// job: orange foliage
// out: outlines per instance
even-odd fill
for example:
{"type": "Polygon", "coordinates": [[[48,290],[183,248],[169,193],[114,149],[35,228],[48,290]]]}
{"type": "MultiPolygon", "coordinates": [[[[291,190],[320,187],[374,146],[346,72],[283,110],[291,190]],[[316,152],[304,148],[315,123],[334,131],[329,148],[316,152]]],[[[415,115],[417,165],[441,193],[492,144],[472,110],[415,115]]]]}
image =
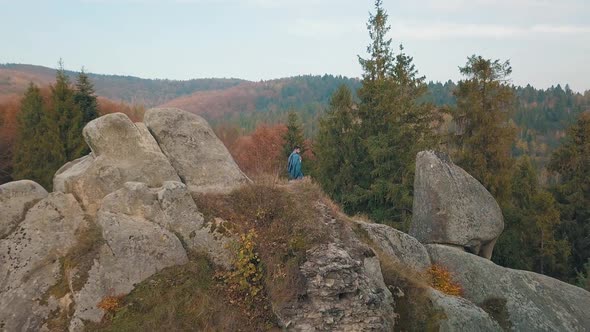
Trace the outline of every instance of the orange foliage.
{"type": "Polygon", "coordinates": [[[254,132],[250,135],[238,137],[232,141],[231,137],[225,139],[224,143],[228,146],[228,149],[241,169],[247,174],[251,176],[266,174],[278,175],[283,169],[286,161],[282,153],[284,142],[283,136],[287,130],[285,125],[277,125],[271,126],[264,124],[258,126],[254,132]]]}
{"type": "Polygon", "coordinates": [[[244,113],[248,113],[256,110],[256,101],[261,97],[278,97],[283,82],[279,81],[277,82],[266,82],[262,83],[246,82],[230,88],[216,90],[198,91],[186,96],[179,97],[169,101],[162,105],[162,107],[176,107],[200,115],[205,115],[209,118],[220,118],[224,115],[234,113],[238,110],[244,113]]]}
{"type": "Polygon", "coordinates": [[[17,129],[17,116],[20,106],[20,98],[14,94],[9,96],[3,96],[0,100],[0,184],[11,180],[12,153],[17,129]]]}
{"type": "Polygon", "coordinates": [[[123,296],[105,296],[97,305],[97,307],[102,309],[108,312],[113,312],[120,308],[122,303],[123,296]]]}
{"type": "Polygon", "coordinates": [[[446,294],[456,296],[462,296],[463,292],[461,285],[453,281],[451,275],[449,271],[443,267],[439,265],[431,265],[427,272],[430,278],[430,286],[446,294]]]}
{"type": "Polygon", "coordinates": [[[106,98],[98,97],[98,106],[100,115],[104,115],[118,112],[126,114],[133,122],[139,122],[143,120],[143,116],[145,112],[145,108],[143,106],[133,105],[126,104],[122,102],[115,102],[106,98]]]}

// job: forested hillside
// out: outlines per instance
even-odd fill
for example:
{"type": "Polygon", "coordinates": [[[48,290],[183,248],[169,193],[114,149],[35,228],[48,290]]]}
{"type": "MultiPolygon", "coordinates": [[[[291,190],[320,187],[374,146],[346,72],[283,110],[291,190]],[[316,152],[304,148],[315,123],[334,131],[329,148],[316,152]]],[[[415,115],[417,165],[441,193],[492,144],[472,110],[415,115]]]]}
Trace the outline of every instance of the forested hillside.
{"type": "MultiPolygon", "coordinates": [[[[93,82],[98,95],[112,100],[135,104],[139,104],[149,107],[157,106],[175,98],[193,93],[197,91],[202,91],[223,89],[247,82],[239,79],[207,78],[182,81],[163,79],[146,79],[130,76],[93,74],[87,74],[93,82]]],[[[30,81],[42,87],[51,84],[56,74],[56,69],[39,66],[24,64],[0,64],[0,95],[12,93],[24,93],[30,81]]],[[[66,75],[72,79],[76,77],[77,72],[65,70],[66,75]]]]}

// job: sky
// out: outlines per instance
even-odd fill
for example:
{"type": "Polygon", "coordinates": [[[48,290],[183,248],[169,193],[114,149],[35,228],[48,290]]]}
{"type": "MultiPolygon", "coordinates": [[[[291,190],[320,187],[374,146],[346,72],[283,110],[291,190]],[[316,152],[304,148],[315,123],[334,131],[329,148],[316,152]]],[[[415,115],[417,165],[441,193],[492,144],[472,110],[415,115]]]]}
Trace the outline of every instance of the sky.
{"type": "MultiPolygon", "coordinates": [[[[361,70],[357,56],[364,56],[369,39],[366,27],[368,17],[374,6],[374,0],[12,0],[0,0],[0,63],[24,63],[55,67],[61,57],[66,69],[79,70],[83,66],[88,72],[137,76],[147,78],[185,79],[211,77],[233,77],[256,81],[305,74],[332,74],[360,78],[361,70]]],[[[413,57],[420,74],[433,81],[457,80],[461,78],[457,67],[464,65],[468,56],[475,54],[493,59],[510,60],[513,68],[512,83],[519,85],[530,84],[539,88],[568,83],[574,91],[590,90],[590,0],[421,0],[405,1],[383,0],[391,28],[389,36],[395,45],[402,43],[406,52],[413,57]]]]}

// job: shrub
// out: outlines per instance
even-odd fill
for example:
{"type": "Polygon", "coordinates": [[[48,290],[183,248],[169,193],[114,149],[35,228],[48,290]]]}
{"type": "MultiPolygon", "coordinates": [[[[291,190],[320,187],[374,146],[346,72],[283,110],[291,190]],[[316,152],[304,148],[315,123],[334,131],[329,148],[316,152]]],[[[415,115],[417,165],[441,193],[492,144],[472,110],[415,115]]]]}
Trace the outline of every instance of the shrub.
{"type": "Polygon", "coordinates": [[[120,296],[107,296],[102,299],[97,305],[97,307],[104,310],[108,313],[113,313],[119,309],[121,307],[122,303],[123,296],[119,295],[120,296]]]}
{"type": "Polygon", "coordinates": [[[442,266],[434,264],[427,271],[430,277],[430,286],[446,294],[454,296],[462,296],[463,291],[461,286],[457,283],[453,281],[450,272],[442,266]]]}
{"type": "Polygon", "coordinates": [[[263,273],[261,261],[258,254],[255,250],[255,243],[256,233],[253,229],[248,232],[241,235],[237,255],[234,264],[234,269],[223,274],[222,277],[227,285],[229,292],[243,299],[246,303],[253,304],[262,300],[261,298],[263,287],[262,283],[263,273]]]}

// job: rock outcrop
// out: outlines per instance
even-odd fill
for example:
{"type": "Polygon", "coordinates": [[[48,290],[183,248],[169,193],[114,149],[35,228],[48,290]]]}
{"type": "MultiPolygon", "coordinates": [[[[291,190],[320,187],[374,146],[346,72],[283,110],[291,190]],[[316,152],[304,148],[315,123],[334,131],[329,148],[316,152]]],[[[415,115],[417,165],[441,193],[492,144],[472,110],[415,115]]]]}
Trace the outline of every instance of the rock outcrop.
{"type": "Polygon", "coordinates": [[[79,293],[75,294],[75,318],[72,323],[72,327],[80,325],[78,319],[98,322],[102,319],[104,311],[96,305],[104,298],[108,296],[119,296],[127,294],[133,289],[135,284],[139,283],[163,268],[186,263],[188,259],[185,251],[180,241],[174,234],[155,223],[148,220],[143,213],[126,214],[120,211],[119,207],[123,207],[119,191],[104,197],[104,203],[98,213],[97,223],[101,226],[103,238],[106,242],[102,247],[98,258],[90,270],[88,280],[79,293]]]}
{"type": "Polygon", "coordinates": [[[5,237],[18,226],[19,223],[24,220],[26,212],[36,203],[48,195],[47,191],[40,185],[35,182],[28,180],[20,180],[0,185],[0,239],[5,237]]]}
{"type": "Polygon", "coordinates": [[[496,241],[503,229],[504,225],[501,209],[495,200],[482,184],[458,166],[454,165],[448,156],[442,153],[431,151],[424,151],[417,154],[414,188],[413,218],[410,230],[410,234],[424,244],[436,243],[459,246],[474,254],[490,259],[496,241]]]}
{"type": "Polygon", "coordinates": [[[142,218],[158,225],[178,236],[189,250],[196,252],[207,253],[216,264],[227,267],[231,264],[232,256],[228,249],[232,238],[227,234],[223,235],[223,226],[221,221],[214,224],[206,223],[203,216],[198,210],[184,183],[168,181],[163,183],[162,187],[154,188],[149,188],[146,184],[138,182],[128,182],[119,190],[109,195],[103,203],[101,210],[107,211],[121,215],[142,218]]]}
{"type": "MultiPolygon", "coordinates": [[[[240,192],[224,195],[248,181],[203,118],[175,109],[154,109],[146,113],[146,124],[131,122],[124,114],[111,114],[92,121],[84,130],[84,136],[93,153],[65,165],[54,176],[54,192],[49,194],[33,181],[18,181],[0,186],[0,331],[70,330],[83,332],[90,322],[100,322],[106,313],[99,303],[110,297],[117,298],[149,284],[168,271],[189,266],[198,258],[206,263],[190,267],[210,270],[205,279],[224,269],[232,269],[236,235],[216,213],[240,192]]],[[[294,183],[283,185],[280,194],[291,195],[311,208],[301,213],[314,242],[304,244],[304,237],[264,243],[270,248],[285,250],[276,257],[274,278],[283,278],[284,259],[290,263],[289,270],[297,284],[289,297],[270,304],[271,315],[288,331],[389,331],[400,326],[410,315],[402,306],[416,304],[409,297],[415,295],[436,315],[426,318],[443,331],[467,330],[480,331],[520,330],[527,331],[584,331],[590,324],[590,293],[546,276],[499,267],[490,261],[493,246],[503,227],[502,214],[497,204],[483,186],[443,155],[432,152],[421,152],[417,158],[413,225],[410,236],[387,226],[352,220],[336,211],[318,191],[306,202],[309,187],[296,192],[294,183]],[[433,263],[447,268],[464,290],[464,297],[447,295],[432,288],[425,272],[433,263]],[[412,276],[420,279],[403,294],[412,276]]],[[[231,209],[222,213],[232,225],[252,219],[252,227],[271,227],[261,221],[287,204],[282,203],[245,216],[231,209]]]]}
{"type": "Polygon", "coordinates": [[[499,266],[488,260],[470,254],[454,248],[442,245],[427,245],[433,263],[446,267],[453,275],[454,279],[462,285],[465,298],[490,312],[490,315],[500,322],[503,328],[519,331],[585,331],[590,325],[590,293],[584,290],[549,277],[531,272],[508,269],[499,266]]]}
{"type": "Polygon", "coordinates": [[[103,116],[88,123],[83,132],[85,140],[92,152],[86,156],[68,163],[58,170],[54,178],[53,190],[67,193],[71,193],[77,198],[88,213],[94,214],[100,206],[103,197],[120,188],[127,182],[134,181],[146,183],[149,187],[159,187],[166,181],[180,181],[176,171],[162,152],[160,148],[143,123],[134,124],[127,116],[121,113],[115,113],[103,116]]]}
{"type": "Polygon", "coordinates": [[[301,271],[307,280],[306,301],[288,313],[289,321],[285,324],[290,330],[299,331],[385,331],[392,330],[394,325],[393,308],[394,304],[392,295],[385,285],[382,278],[378,259],[374,256],[354,259],[349,250],[341,245],[331,243],[314,248],[308,252],[307,260],[301,267],[301,271]]]}
{"type": "Polygon", "coordinates": [[[51,193],[32,207],[27,213],[25,219],[5,238],[0,241],[0,326],[3,331],[35,331],[40,329],[51,312],[59,308],[59,299],[51,295],[50,288],[59,282],[62,275],[62,267],[60,258],[65,256],[77,243],[77,236],[81,229],[88,226],[81,208],[72,195],[60,193],[51,193]]]}
{"type": "Polygon", "coordinates": [[[219,193],[226,193],[249,181],[239,168],[221,141],[217,138],[209,124],[201,117],[178,109],[170,108],[162,108],[160,109],[151,109],[146,112],[144,119],[145,123],[176,170],[191,192],[208,193],[214,192],[219,193]]]}

